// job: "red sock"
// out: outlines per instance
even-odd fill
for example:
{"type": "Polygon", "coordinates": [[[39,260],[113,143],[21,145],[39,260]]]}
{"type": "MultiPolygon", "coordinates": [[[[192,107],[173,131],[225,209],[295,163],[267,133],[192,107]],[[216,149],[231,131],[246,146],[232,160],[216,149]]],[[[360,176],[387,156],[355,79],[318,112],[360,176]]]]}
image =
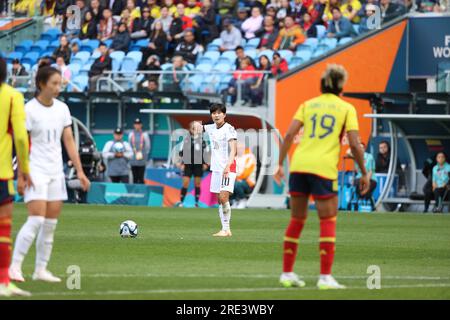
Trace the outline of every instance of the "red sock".
{"type": "Polygon", "coordinates": [[[320,243],[319,247],[320,249],[321,275],[330,275],[334,258],[335,247],[336,233],[336,217],[331,217],[333,218],[320,219],[320,243]]]}
{"type": "Polygon", "coordinates": [[[283,262],[283,272],[292,272],[296,257],[297,251],[300,235],[304,225],[305,221],[300,219],[291,218],[290,224],[288,226],[285,233],[284,243],[283,262]]]}
{"type": "Polygon", "coordinates": [[[0,284],[9,284],[9,279],[8,270],[10,262],[11,256],[11,218],[0,218],[0,284]]]}

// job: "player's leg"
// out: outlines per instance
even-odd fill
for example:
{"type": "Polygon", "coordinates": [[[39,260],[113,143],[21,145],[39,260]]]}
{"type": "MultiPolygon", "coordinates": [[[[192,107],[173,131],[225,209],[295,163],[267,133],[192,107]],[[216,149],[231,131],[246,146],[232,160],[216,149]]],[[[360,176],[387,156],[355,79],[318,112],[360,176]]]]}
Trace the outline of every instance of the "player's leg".
{"type": "Polygon", "coordinates": [[[290,202],[291,210],[291,217],[290,222],[285,232],[283,247],[283,272],[280,278],[280,283],[286,287],[301,287],[305,286],[304,281],[300,280],[293,270],[297,254],[300,236],[307,218],[308,206],[308,195],[304,195],[300,196],[291,196],[290,202]]]}
{"type": "Polygon", "coordinates": [[[60,282],[61,279],[53,275],[47,270],[47,266],[50,259],[54,240],[54,233],[57,225],[58,219],[62,211],[63,201],[57,200],[59,201],[51,201],[47,202],[47,207],[45,220],[37,237],[36,244],[36,261],[35,270],[33,276],[33,280],[40,280],[50,282],[60,282]]]}
{"type": "Polygon", "coordinates": [[[443,204],[443,197],[445,192],[445,188],[435,188],[434,193],[435,202],[435,206],[433,210],[433,212],[442,212],[443,204]]]}
{"type": "Polygon", "coordinates": [[[176,206],[181,207],[182,207],[187,193],[188,185],[189,187],[191,177],[186,175],[185,174],[182,178],[182,186],[180,194],[180,201],[176,203],[176,206]]]}
{"type": "Polygon", "coordinates": [[[230,172],[227,177],[221,176],[219,199],[219,204],[221,204],[223,209],[222,222],[222,230],[218,233],[214,236],[228,237],[232,235],[230,228],[231,220],[231,206],[229,201],[230,197],[234,190],[235,183],[236,177],[236,173],[230,172]]]}
{"type": "Polygon", "coordinates": [[[212,236],[219,236],[223,234],[224,225],[223,208],[220,195],[221,189],[222,177],[222,173],[220,172],[214,172],[214,170],[211,174],[210,188],[210,192],[216,194],[218,201],[219,207],[218,205],[218,210],[221,223],[222,227],[221,231],[220,231],[212,236]]]}
{"type": "Polygon", "coordinates": [[[195,195],[195,203],[198,208],[199,197],[200,199],[201,187],[201,181],[202,177],[200,176],[196,176],[194,177],[195,195]]]}

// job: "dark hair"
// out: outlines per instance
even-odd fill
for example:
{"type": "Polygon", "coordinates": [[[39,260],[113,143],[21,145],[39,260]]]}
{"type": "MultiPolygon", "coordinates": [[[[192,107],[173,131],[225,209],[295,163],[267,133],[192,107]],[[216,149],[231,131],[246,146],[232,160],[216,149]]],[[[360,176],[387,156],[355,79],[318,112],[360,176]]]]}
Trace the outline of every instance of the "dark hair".
{"type": "Polygon", "coordinates": [[[348,76],[347,72],[343,66],[334,64],[332,64],[327,66],[327,67],[321,78],[321,92],[325,94],[325,93],[329,93],[333,94],[338,95],[343,91],[343,87],[346,81],[348,76]]]}
{"type": "Polygon", "coordinates": [[[158,84],[158,80],[154,78],[153,78],[149,80],[149,84],[151,82],[157,83],[155,84],[158,84]]]}
{"type": "Polygon", "coordinates": [[[242,50],[243,50],[245,49],[241,46],[237,46],[235,49],[235,51],[242,50]]]}
{"type": "Polygon", "coordinates": [[[7,64],[5,60],[6,59],[0,58],[0,85],[1,85],[6,81],[7,75],[7,64]]]}
{"type": "Polygon", "coordinates": [[[332,7],[330,11],[332,14],[336,9],[340,14],[341,12],[340,8],[335,6],[336,7],[332,7]]]}
{"type": "Polygon", "coordinates": [[[99,43],[99,48],[102,46],[107,46],[106,43],[102,42],[99,43]]]}
{"type": "Polygon", "coordinates": [[[47,83],[51,77],[55,74],[61,74],[59,70],[53,67],[45,65],[40,67],[39,68],[37,73],[35,82],[36,84],[37,93],[41,90],[40,85],[42,83],[47,83]]]}
{"type": "Polygon", "coordinates": [[[222,113],[226,114],[226,106],[224,104],[220,103],[212,103],[210,106],[210,114],[211,114],[217,111],[221,111],[222,113]]]}
{"type": "Polygon", "coordinates": [[[270,69],[271,68],[271,64],[270,60],[267,55],[261,55],[259,58],[259,67],[262,68],[261,61],[262,58],[265,58],[267,61],[268,62],[267,69],[270,69]]]}
{"type": "Polygon", "coordinates": [[[273,54],[272,58],[275,58],[273,57],[278,56],[280,58],[281,58],[281,54],[280,56],[279,52],[275,51],[273,54]]]}
{"type": "Polygon", "coordinates": [[[388,149],[388,152],[390,152],[390,143],[388,141],[384,140],[380,142],[379,145],[383,144],[387,144],[386,145],[388,149]]]}
{"type": "Polygon", "coordinates": [[[435,161],[437,162],[437,158],[439,154],[442,154],[445,158],[446,162],[448,158],[446,153],[444,151],[440,151],[436,153],[435,157],[435,161]]]}

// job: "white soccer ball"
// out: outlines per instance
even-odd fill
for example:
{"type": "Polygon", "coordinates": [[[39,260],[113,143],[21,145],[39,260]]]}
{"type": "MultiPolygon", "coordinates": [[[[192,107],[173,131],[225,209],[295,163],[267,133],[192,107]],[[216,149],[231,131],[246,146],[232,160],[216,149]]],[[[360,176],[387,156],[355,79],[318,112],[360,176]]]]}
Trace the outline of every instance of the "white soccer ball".
{"type": "Polygon", "coordinates": [[[119,153],[123,153],[125,151],[125,147],[123,143],[121,142],[116,142],[115,144],[114,142],[113,148],[114,152],[119,153]]]}
{"type": "Polygon", "coordinates": [[[135,222],[131,220],[128,220],[121,223],[119,233],[120,231],[120,236],[123,238],[135,238],[138,234],[138,226],[135,222]]]}

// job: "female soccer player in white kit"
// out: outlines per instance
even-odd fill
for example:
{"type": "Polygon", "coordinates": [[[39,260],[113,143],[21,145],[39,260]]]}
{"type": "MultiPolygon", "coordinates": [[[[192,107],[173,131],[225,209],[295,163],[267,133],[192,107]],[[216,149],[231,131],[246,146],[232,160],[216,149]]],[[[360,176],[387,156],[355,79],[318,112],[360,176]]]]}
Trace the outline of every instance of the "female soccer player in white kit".
{"type": "Polygon", "coordinates": [[[218,194],[219,206],[219,214],[222,225],[222,230],[212,236],[218,237],[228,237],[233,236],[230,229],[231,211],[231,207],[229,201],[230,194],[234,192],[234,186],[236,178],[236,161],[235,161],[237,145],[237,134],[235,128],[225,121],[226,113],[226,108],[224,104],[215,103],[210,106],[210,112],[213,122],[215,123],[203,126],[204,131],[209,135],[211,146],[211,162],[210,169],[212,173],[211,179],[210,192],[218,194]]]}
{"type": "MultiPolygon", "coordinates": [[[[83,190],[88,191],[90,183],[83,171],[71,128],[72,122],[68,105],[56,99],[60,92],[62,80],[60,72],[52,67],[46,66],[39,69],[36,76],[37,95],[25,105],[26,119],[26,125],[30,138],[30,172],[34,185],[30,188],[25,188],[24,199],[29,213],[29,217],[18,233],[15,244],[9,275],[11,280],[21,282],[25,281],[22,272],[22,263],[36,236],[36,261],[35,270],[32,279],[50,282],[59,282],[62,280],[48,271],[47,267],[51,254],[57,221],[62,209],[63,201],[67,199],[67,194],[63,166],[61,139],[63,141],[68,154],[74,165],[83,190]]],[[[18,189],[23,188],[23,181],[18,179],[18,189]]]]}

